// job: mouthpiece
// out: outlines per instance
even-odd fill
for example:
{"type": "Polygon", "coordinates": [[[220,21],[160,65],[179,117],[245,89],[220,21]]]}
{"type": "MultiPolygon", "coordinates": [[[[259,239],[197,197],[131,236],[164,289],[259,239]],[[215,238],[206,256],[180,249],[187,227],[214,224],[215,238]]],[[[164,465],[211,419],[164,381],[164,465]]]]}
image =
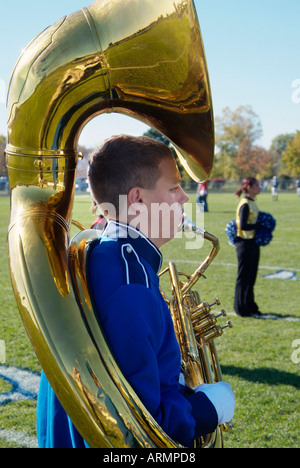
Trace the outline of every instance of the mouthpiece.
{"type": "Polygon", "coordinates": [[[197,227],[189,217],[185,214],[183,216],[182,231],[186,232],[190,232],[191,231],[198,235],[201,235],[204,239],[205,233],[205,231],[197,227]]]}

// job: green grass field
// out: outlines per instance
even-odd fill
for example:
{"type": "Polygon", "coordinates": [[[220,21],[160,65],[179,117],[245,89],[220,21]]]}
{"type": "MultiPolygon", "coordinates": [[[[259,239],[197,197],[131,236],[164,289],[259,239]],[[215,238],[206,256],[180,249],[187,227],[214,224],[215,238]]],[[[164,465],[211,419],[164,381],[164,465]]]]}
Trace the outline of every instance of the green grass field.
{"type": "MultiPolygon", "coordinates": [[[[209,199],[210,212],[205,215],[205,229],[220,238],[221,250],[214,263],[207,272],[207,280],[201,279],[197,286],[203,300],[211,302],[218,295],[234,326],[233,330],[228,330],[216,342],[225,380],[230,381],[236,396],[236,411],[233,431],[225,437],[226,448],[299,448],[299,420],[300,354],[293,346],[296,340],[300,340],[300,282],[300,254],[299,243],[300,221],[300,201],[295,194],[281,194],[278,202],[272,202],[271,194],[261,194],[258,200],[260,210],[272,213],[277,220],[277,226],[272,244],[261,249],[260,269],[256,287],[256,298],[262,312],[268,315],[268,319],[261,320],[237,318],[233,312],[233,300],[236,272],[236,262],[235,249],[228,244],[225,229],[227,222],[235,217],[236,198],[231,194],[210,194],[209,199]],[[264,276],[283,270],[296,273],[295,280],[271,279],[264,276]]],[[[40,373],[40,367],[22,325],[12,291],[8,271],[6,238],[9,221],[9,199],[0,196],[0,210],[2,218],[0,230],[0,260],[1,264],[0,283],[1,304],[0,323],[0,340],[6,344],[6,366],[40,373]]],[[[35,414],[36,400],[32,399],[2,403],[1,397],[13,390],[10,382],[0,378],[0,448],[30,446],[35,439],[35,414]]],[[[200,250],[186,249],[186,240],[176,239],[162,248],[165,260],[177,260],[179,270],[191,274],[210,249],[208,244],[200,250]]],[[[89,197],[79,197],[75,200],[74,218],[88,227],[92,220],[89,197]]],[[[163,288],[167,289],[167,281],[163,279],[163,288]]]]}

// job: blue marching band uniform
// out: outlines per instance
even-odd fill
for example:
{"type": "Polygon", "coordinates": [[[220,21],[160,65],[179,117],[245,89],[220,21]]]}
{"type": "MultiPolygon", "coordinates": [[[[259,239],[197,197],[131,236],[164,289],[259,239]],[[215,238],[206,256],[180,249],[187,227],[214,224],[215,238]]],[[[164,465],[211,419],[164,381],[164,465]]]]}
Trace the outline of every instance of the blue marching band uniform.
{"type": "MultiPolygon", "coordinates": [[[[218,424],[218,414],[214,405],[204,392],[191,389],[179,383],[181,359],[180,352],[169,310],[160,292],[158,275],[162,262],[162,255],[156,246],[139,231],[127,225],[111,221],[89,255],[88,274],[94,303],[110,348],[124,375],[153,417],[169,436],[186,447],[193,447],[193,440],[203,435],[213,432],[218,424]]],[[[42,373],[37,412],[37,424],[39,448],[89,448],[63,409],[43,373],[42,373]]]]}

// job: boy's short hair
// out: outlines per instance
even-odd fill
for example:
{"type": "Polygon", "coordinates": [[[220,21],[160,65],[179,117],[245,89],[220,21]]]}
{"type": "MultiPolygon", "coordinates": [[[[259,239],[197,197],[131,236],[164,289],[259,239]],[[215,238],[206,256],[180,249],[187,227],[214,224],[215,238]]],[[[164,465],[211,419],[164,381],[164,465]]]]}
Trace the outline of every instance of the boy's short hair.
{"type": "Polygon", "coordinates": [[[89,183],[93,198],[98,205],[105,204],[112,204],[115,208],[117,214],[119,214],[119,196],[128,194],[133,187],[138,187],[146,189],[151,189],[155,188],[156,183],[160,176],[159,164],[162,160],[173,157],[171,150],[164,144],[159,141],[146,137],[136,137],[121,135],[110,138],[107,140],[96,150],[91,154],[89,160],[88,173],[89,183]]]}

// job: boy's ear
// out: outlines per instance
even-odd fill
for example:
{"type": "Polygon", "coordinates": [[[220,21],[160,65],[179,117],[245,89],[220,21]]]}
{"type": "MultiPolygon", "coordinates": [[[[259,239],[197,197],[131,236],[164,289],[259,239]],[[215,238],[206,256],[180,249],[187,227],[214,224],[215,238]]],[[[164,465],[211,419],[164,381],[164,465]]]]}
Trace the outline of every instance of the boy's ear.
{"type": "Polygon", "coordinates": [[[142,199],[141,194],[142,196],[141,190],[139,187],[135,187],[131,189],[128,194],[128,199],[129,205],[131,205],[135,203],[142,203],[142,199]]]}

